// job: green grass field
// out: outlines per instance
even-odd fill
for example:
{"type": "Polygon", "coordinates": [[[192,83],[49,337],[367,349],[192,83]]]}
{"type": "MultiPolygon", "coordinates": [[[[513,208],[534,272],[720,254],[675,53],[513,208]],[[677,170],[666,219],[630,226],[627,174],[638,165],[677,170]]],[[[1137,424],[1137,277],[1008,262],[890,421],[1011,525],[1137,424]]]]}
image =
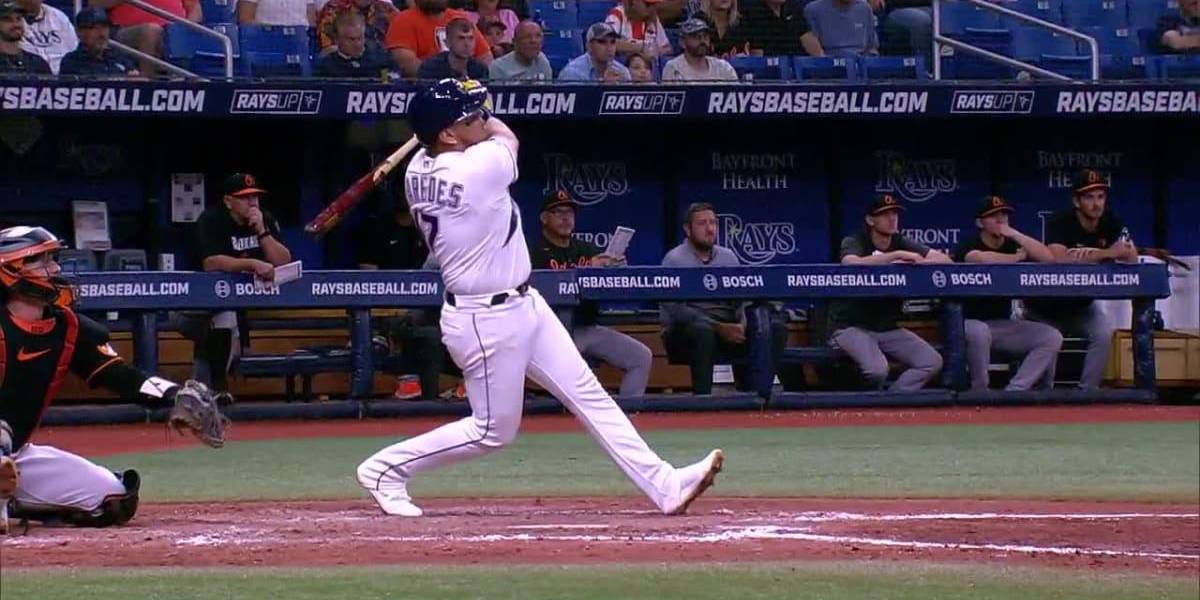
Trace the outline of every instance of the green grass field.
{"type": "MultiPolygon", "coordinates": [[[[0,584],[2,598],[169,598],[369,599],[374,598],[689,598],[894,598],[898,599],[1193,598],[1200,596],[1197,578],[981,566],[951,566],[916,562],[832,563],[454,567],[413,567],[286,570],[282,569],[3,571],[0,584]]],[[[730,460],[713,494],[778,496],[1071,498],[1200,503],[1200,422],[1091,425],[938,426],[654,431],[646,436],[665,458],[677,463],[694,460],[713,447],[725,447],[730,460]]],[[[144,477],[144,501],[334,498],[363,498],[354,481],[354,466],[393,438],[333,438],[232,443],[220,452],[197,448],[170,452],[114,455],[102,461],[111,468],[138,468],[144,477]]],[[[636,491],[584,434],[529,434],[502,453],[417,479],[411,487],[414,496],[631,495],[636,491]]]]}

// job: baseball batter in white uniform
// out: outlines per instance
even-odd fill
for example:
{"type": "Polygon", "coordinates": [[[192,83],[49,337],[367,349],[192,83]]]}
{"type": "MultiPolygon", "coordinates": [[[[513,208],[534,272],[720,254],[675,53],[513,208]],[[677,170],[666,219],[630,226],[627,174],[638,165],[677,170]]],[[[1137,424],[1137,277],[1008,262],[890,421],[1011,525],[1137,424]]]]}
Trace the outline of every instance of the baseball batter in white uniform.
{"type": "Polygon", "coordinates": [[[423,146],[413,157],[404,176],[409,205],[436,259],[440,262],[447,293],[440,320],[444,344],[463,372],[473,415],[382,449],[358,466],[357,477],[387,515],[419,516],[423,513],[407,494],[407,483],[416,473],[488,454],[515,440],[520,425],[526,375],[547,389],[576,416],[630,480],[665,514],[679,514],[712,483],[725,458],[721,450],[713,450],[702,461],[678,469],[663,460],[649,447],[604,389],[577,351],[571,337],[545,301],[528,283],[531,267],[519,212],[507,189],[517,178],[518,140],[510,129],[488,112],[486,88],[474,82],[444,80],[418,94],[411,103],[409,117],[423,146]]]}

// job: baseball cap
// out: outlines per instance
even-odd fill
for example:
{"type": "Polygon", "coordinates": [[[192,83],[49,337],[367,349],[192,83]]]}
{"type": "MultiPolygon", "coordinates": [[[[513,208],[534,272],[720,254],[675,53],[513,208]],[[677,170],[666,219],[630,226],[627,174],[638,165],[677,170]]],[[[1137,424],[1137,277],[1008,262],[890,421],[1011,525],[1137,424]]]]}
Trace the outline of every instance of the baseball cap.
{"type": "Polygon", "coordinates": [[[560,206],[568,205],[574,208],[576,203],[569,193],[565,190],[561,189],[557,189],[548,193],[545,197],[541,208],[541,212],[549,211],[560,206]]]}
{"type": "Polygon", "coordinates": [[[1099,171],[1092,169],[1084,169],[1079,171],[1074,175],[1072,188],[1074,194],[1081,194],[1094,189],[1109,189],[1107,177],[1099,171]]]}
{"type": "Polygon", "coordinates": [[[879,194],[866,211],[868,216],[875,215],[894,210],[902,211],[906,208],[898,202],[892,194],[879,194]]]}
{"type": "Polygon", "coordinates": [[[680,32],[684,35],[691,35],[707,31],[709,31],[709,27],[706,21],[697,17],[693,17],[686,20],[679,26],[680,32]]]}
{"type": "Polygon", "coordinates": [[[0,0],[0,16],[7,16],[11,14],[17,14],[22,15],[24,14],[24,10],[14,2],[10,0],[0,0]]]}
{"type": "Polygon", "coordinates": [[[981,202],[976,213],[976,218],[983,218],[999,212],[1014,212],[1013,206],[1005,199],[997,195],[992,195],[984,198],[981,202]]]}
{"type": "Polygon", "coordinates": [[[111,22],[105,9],[97,7],[84,7],[75,17],[75,25],[80,28],[84,28],[99,25],[111,25],[111,22]]]}
{"type": "Polygon", "coordinates": [[[267,194],[267,191],[257,187],[258,183],[254,176],[246,173],[235,173],[226,178],[224,185],[224,194],[237,197],[252,195],[260,195],[267,194]]]}
{"type": "Polygon", "coordinates": [[[586,37],[586,41],[589,42],[600,38],[611,37],[618,40],[622,37],[620,33],[614,29],[611,25],[605,22],[597,22],[590,26],[587,31],[586,37]]]}

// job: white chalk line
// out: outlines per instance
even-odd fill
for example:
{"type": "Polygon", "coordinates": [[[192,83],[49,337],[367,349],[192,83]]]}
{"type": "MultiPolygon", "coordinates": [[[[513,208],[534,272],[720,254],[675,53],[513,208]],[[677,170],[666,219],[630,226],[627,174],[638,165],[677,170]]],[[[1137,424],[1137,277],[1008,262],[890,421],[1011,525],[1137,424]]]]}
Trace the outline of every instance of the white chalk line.
{"type": "Polygon", "coordinates": [[[880,514],[837,512],[821,512],[793,513],[790,519],[799,522],[879,521],[883,522],[894,521],[958,520],[1095,520],[1140,519],[1152,518],[1161,519],[1200,519],[1200,513],[989,513],[926,513],[904,514],[880,514]]]}

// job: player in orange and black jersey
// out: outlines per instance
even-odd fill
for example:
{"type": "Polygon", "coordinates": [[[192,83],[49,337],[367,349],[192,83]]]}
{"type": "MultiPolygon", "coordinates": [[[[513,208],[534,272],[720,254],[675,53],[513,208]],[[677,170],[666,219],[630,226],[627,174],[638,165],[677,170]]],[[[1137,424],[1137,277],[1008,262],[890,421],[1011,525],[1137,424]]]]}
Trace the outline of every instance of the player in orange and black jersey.
{"type": "Polygon", "coordinates": [[[137,507],[140,478],[133,469],[117,474],[76,455],[29,441],[68,370],[94,387],[103,387],[118,393],[123,399],[147,405],[164,405],[173,399],[177,384],[127,366],[110,344],[106,328],[71,309],[76,294],[61,275],[54,256],[63,244],[52,233],[39,227],[18,226],[0,230],[0,431],[0,532],[7,531],[9,504],[12,516],[90,526],[121,524],[133,517],[137,507]]]}

